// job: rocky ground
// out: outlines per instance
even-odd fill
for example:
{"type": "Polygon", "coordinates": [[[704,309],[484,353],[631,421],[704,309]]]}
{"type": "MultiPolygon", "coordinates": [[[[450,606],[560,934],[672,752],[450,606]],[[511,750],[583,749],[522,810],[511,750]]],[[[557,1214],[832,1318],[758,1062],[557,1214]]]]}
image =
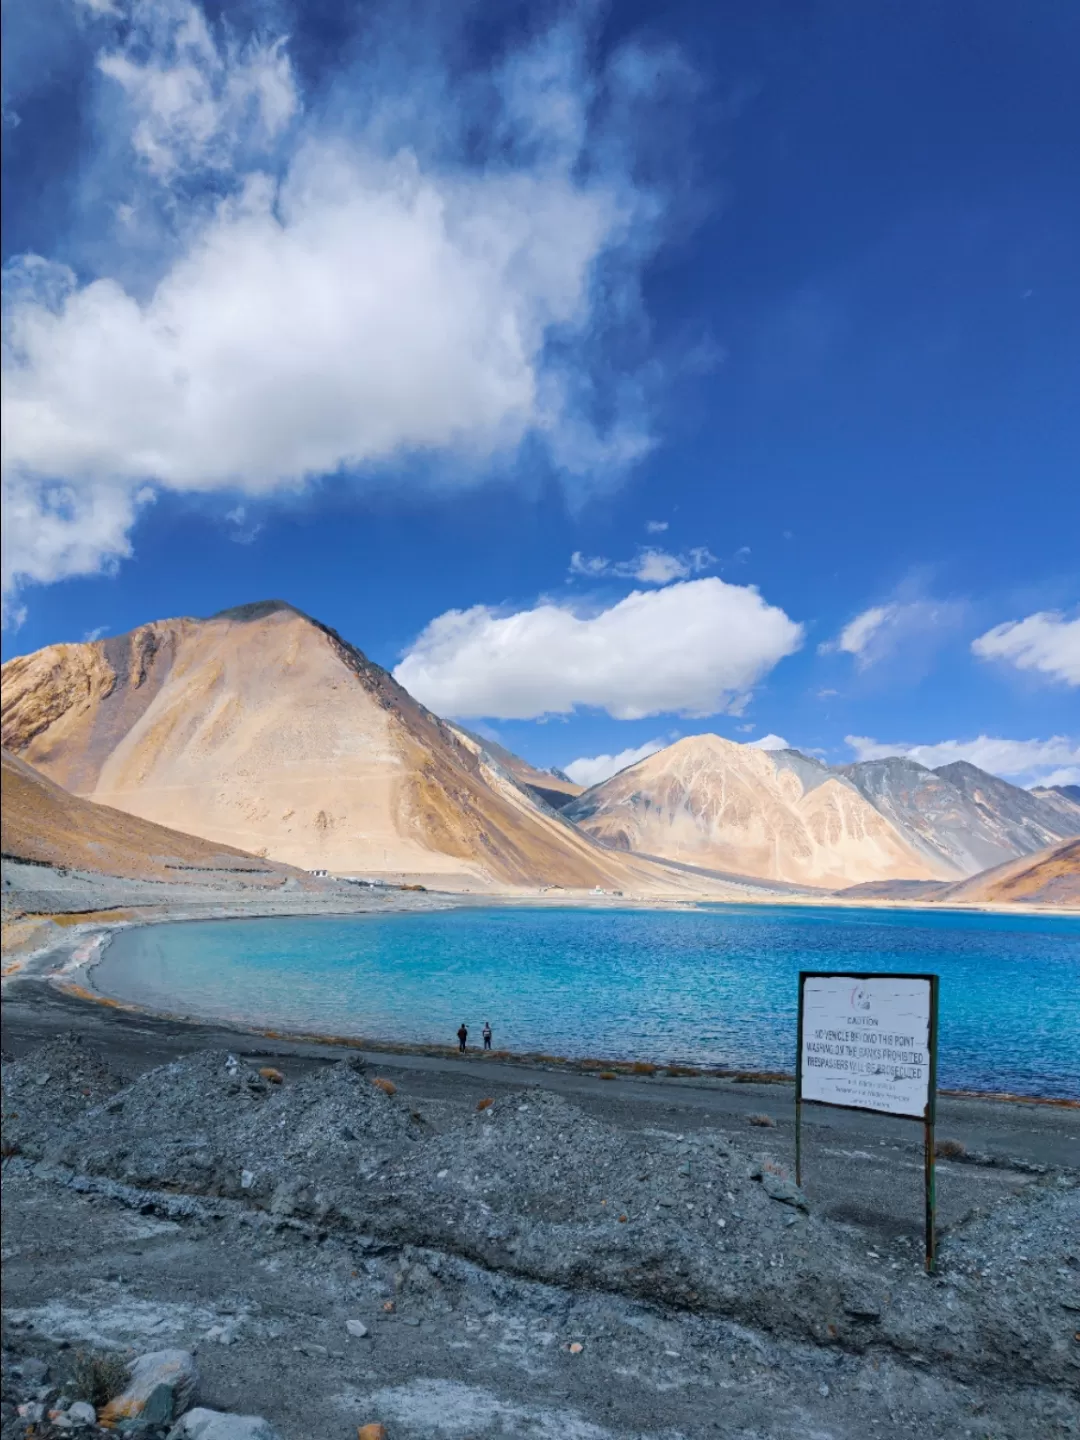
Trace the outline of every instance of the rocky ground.
{"type": "MultiPolygon", "coordinates": [[[[260,1416],[283,1438],[354,1436],[359,1425],[380,1422],[394,1438],[571,1437],[817,1437],[994,1437],[1080,1435],[1080,1201],[1075,1112],[1040,1112],[1019,1155],[961,1153],[942,1163],[943,1232],[938,1276],[921,1272],[916,1145],[911,1132],[816,1131],[805,1195],[792,1183],[786,1089],[730,1086],[727,1093],[680,1081],[616,1082],[472,1063],[448,1074],[407,1056],[333,1062],[309,1046],[256,1055],[252,1037],[167,1032],[124,1017],[119,1047],[97,1036],[35,1040],[17,1027],[4,1092],[5,1437],[64,1421],[76,1353],[126,1357],[178,1347],[194,1356],[193,1400],[203,1408],[260,1416]],[[18,1405],[42,1405],[43,1421],[17,1414],[18,1405]]],[[[975,1132],[992,1138],[991,1107],[973,1107],[975,1132]]]]}

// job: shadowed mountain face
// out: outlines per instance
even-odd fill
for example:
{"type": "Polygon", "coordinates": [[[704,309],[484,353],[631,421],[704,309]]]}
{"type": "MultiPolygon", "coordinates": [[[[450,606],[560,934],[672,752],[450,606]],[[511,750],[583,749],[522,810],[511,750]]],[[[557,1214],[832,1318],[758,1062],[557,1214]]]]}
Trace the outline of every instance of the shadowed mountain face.
{"type": "Polygon", "coordinates": [[[691,865],[802,884],[837,886],[884,878],[933,879],[943,874],[940,862],[919,852],[848,780],[796,751],[768,752],[708,735],[687,738],[635,764],[572,801],[562,812],[605,843],[691,865]]]}
{"type": "Polygon", "coordinates": [[[388,674],[339,636],[283,602],[261,602],[203,620],[179,619],[151,623],[123,636],[88,644],[56,645],[3,666],[3,743],[66,789],[149,821],[299,866],[349,874],[423,877],[451,887],[541,883],[673,893],[691,888],[683,877],[644,860],[610,853],[538,801],[480,749],[413,700],[388,674]]]}
{"type": "Polygon", "coordinates": [[[73,796],[6,750],[1,751],[3,784],[2,845],[4,857],[131,878],[175,881],[216,876],[254,885],[281,885],[297,872],[266,860],[146,821],[120,811],[73,796]]]}
{"type": "Polygon", "coordinates": [[[933,771],[906,757],[891,757],[838,768],[912,845],[952,876],[972,875],[1080,834],[1080,809],[1064,798],[1060,803],[1050,803],[962,761],[933,771]]]}
{"type": "Polygon", "coordinates": [[[478,755],[482,754],[492,765],[498,766],[537,800],[556,810],[562,810],[574,798],[583,792],[583,787],[574,783],[560,771],[539,769],[498,744],[473,732],[458,724],[453,724],[450,728],[465,745],[478,755]]]}

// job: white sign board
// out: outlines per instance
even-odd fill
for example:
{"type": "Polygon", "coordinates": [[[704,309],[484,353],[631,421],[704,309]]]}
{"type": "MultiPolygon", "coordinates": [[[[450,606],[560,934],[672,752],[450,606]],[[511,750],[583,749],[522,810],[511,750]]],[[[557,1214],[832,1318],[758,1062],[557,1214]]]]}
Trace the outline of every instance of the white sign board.
{"type": "Polygon", "coordinates": [[[927,977],[890,976],[808,975],[803,978],[801,1042],[799,1060],[802,1099],[848,1107],[865,1108],[922,1120],[930,1101],[932,984],[927,977]]]}

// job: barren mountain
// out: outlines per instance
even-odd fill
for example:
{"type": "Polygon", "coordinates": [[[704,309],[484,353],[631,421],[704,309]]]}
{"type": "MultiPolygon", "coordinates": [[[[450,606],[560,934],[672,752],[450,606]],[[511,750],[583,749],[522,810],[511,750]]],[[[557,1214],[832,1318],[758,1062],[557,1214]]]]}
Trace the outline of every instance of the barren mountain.
{"type": "Polygon", "coordinates": [[[1080,808],[1064,797],[1051,803],[962,761],[932,771],[907,757],[892,757],[839,767],[836,773],[846,776],[873,805],[892,822],[896,829],[946,877],[969,876],[1080,834],[1080,808]]]}
{"type": "Polygon", "coordinates": [[[500,767],[536,799],[557,810],[565,808],[571,800],[583,792],[584,787],[573,782],[561,772],[539,769],[504,747],[457,724],[449,726],[463,743],[477,755],[483,754],[487,762],[500,767]]]}
{"type": "Polygon", "coordinates": [[[1074,839],[992,869],[952,886],[938,899],[969,902],[1039,904],[1080,909],[1080,840],[1074,839]]]}
{"type": "Polygon", "coordinates": [[[1080,909],[1080,839],[1066,842],[988,869],[961,881],[943,882],[880,881],[857,885],[838,892],[847,899],[885,899],[938,904],[1008,904],[1041,905],[1080,909]]]}
{"type": "Polygon", "coordinates": [[[4,857],[137,879],[170,880],[206,879],[210,873],[256,885],[280,885],[293,873],[289,868],[164,827],[72,795],[6,750],[1,751],[3,784],[2,847],[4,857]]]}
{"type": "Polygon", "coordinates": [[[733,743],[712,734],[684,739],[626,769],[573,801],[561,812],[610,845],[706,868],[816,886],[838,886],[881,878],[932,879],[942,874],[940,865],[917,852],[849,782],[796,752],[771,752],[733,743]]]}
{"type": "Polygon", "coordinates": [[[295,865],[343,873],[406,875],[454,886],[527,883],[685,894],[691,887],[686,878],[643,860],[610,853],[534,799],[509,774],[411,698],[388,674],[333,632],[283,602],[271,601],[229,610],[208,620],[176,619],[148,624],[122,636],[85,644],[55,645],[3,666],[2,715],[4,744],[62,786],[84,797],[177,830],[295,865]]]}

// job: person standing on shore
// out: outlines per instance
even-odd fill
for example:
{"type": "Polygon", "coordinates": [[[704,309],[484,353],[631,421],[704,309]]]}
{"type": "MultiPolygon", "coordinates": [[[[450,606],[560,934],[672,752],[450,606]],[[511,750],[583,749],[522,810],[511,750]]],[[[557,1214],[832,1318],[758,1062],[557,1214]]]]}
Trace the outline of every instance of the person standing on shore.
{"type": "Polygon", "coordinates": [[[492,1029],[489,1021],[485,1021],[484,1027],[482,1032],[483,1040],[483,1047],[485,1051],[490,1051],[492,1047],[492,1029]]]}
{"type": "Polygon", "coordinates": [[[463,1021],[457,1032],[459,1044],[459,1053],[465,1053],[466,1051],[468,1032],[466,1024],[463,1021]]]}

